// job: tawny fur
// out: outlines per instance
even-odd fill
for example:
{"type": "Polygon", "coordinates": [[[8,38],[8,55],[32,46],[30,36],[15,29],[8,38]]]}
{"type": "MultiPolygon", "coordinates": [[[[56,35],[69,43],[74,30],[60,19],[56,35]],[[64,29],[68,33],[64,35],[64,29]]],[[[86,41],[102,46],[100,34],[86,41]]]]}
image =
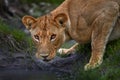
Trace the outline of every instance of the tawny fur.
{"type": "Polygon", "coordinates": [[[95,68],[99,66],[102,62],[105,49],[107,42],[111,40],[118,39],[120,36],[120,0],[65,0],[61,5],[54,10],[48,14],[36,19],[30,16],[24,16],[22,20],[26,27],[26,28],[30,30],[33,40],[34,41],[36,45],[38,50],[37,49],[36,57],[41,58],[39,57],[47,56],[48,61],[49,60],[53,59],[56,53],[56,52],[65,41],[74,40],[78,43],[69,49],[60,49],[59,51],[66,54],[71,52],[74,51],[74,50],[78,44],[83,44],[91,42],[91,50],[92,48],[91,57],[89,63],[85,65],[85,70],[87,70],[95,68]]]}

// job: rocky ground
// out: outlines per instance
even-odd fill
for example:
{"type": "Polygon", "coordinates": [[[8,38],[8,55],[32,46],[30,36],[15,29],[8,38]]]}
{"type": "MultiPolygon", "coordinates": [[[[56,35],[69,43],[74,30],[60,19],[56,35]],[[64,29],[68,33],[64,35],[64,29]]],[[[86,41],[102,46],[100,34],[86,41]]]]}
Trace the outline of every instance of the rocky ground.
{"type": "Polygon", "coordinates": [[[1,50],[0,55],[0,74],[3,74],[1,75],[0,76],[0,80],[1,80],[2,77],[2,80],[6,80],[6,76],[7,78],[7,80],[16,80],[17,77],[23,76],[21,80],[35,80],[33,79],[38,80],[59,80],[60,79],[61,80],[61,77],[64,75],[69,75],[69,78],[72,74],[73,76],[73,68],[75,64],[75,63],[79,61],[79,63],[83,59],[81,55],[77,54],[70,55],[65,58],[58,57],[58,56],[53,59],[53,60],[49,62],[45,62],[37,59],[33,56],[28,54],[29,53],[18,52],[20,53],[10,53],[12,52],[3,53],[1,50]],[[42,76],[37,74],[40,74],[45,75],[47,76],[44,76],[43,79],[40,79],[38,79],[42,76]],[[35,78],[27,79],[31,77],[31,76],[29,75],[31,75],[35,78]],[[50,78],[46,79],[44,79],[45,78],[49,76],[50,78]],[[51,78],[52,75],[53,78],[54,79],[51,79],[51,78]],[[15,75],[17,76],[12,76],[15,75]],[[50,77],[49,74],[50,75],[51,75],[50,77]],[[36,76],[37,75],[37,78],[36,76]]]}
{"type": "MultiPolygon", "coordinates": [[[[12,75],[9,74],[13,74],[17,76],[18,77],[23,74],[20,73],[24,73],[24,76],[26,73],[26,77],[28,73],[32,73],[30,75],[33,75],[33,77],[36,77],[36,75],[33,73],[38,72],[40,74],[44,73],[46,74],[53,73],[53,75],[55,74],[58,79],[63,73],[66,74],[72,74],[72,68],[74,63],[80,59],[80,55],[76,54],[70,55],[67,56],[69,57],[63,58],[57,57],[53,60],[49,62],[46,63],[46,62],[36,59],[33,54],[34,52],[35,51],[30,52],[25,50],[21,50],[21,47],[19,47],[25,44],[23,43],[22,45],[18,46],[19,44],[9,35],[7,35],[1,34],[0,45],[0,70],[2,74],[1,76],[0,74],[0,80],[14,80],[17,78],[12,75]],[[16,50],[11,51],[10,47],[14,47],[12,48],[16,50]],[[9,78],[6,78],[7,77],[9,78]]],[[[29,15],[36,16],[36,17],[40,16],[44,14],[46,14],[56,7],[56,6],[53,5],[49,3],[44,3],[43,1],[42,3],[36,4],[32,3],[34,4],[27,5],[25,4],[21,7],[15,7],[13,4],[9,9],[10,12],[14,14],[13,16],[7,15],[5,15],[6,17],[1,16],[2,20],[10,27],[19,29],[23,30],[26,34],[30,34],[29,33],[25,28],[21,21],[21,17],[25,15],[29,15]]],[[[28,79],[31,80],[40,80],[39,77],[41,76],[37,76],[39,78],[33,79],[28,79]]],[[[22,78],[22,80],[26,79],[26,78],[22,78]]],[[[48,80],[52,80],[50,79],[45,79],[48,80]]],[[[27,77],[27,78],[31,78],[29,77],[31,76],[27,77]]]]}

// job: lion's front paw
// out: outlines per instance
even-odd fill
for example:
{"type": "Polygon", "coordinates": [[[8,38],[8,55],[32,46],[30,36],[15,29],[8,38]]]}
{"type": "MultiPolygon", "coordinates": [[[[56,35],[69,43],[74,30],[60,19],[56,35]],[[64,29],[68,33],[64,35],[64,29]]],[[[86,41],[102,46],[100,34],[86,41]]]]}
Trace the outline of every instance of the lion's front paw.
{"type": "Polygon", "coordinates": [[[96,68],[100,66],[102,62],[102,60],[101,60],[97,62],[92,64],[90,63],[86,64],[84,68],[85,71],[90,70],[96,68]]]}
{"type": "Polygon", "coordinates": [[[63,54],[64,51],[63,50],[65,49],[61,48],[57,51],[59,54],[63,54]]]}
{"type": "Polygon", "coordinates": [[[74,51],[75,50],[71,49],[60,48],[58,51],[59,54],[70,54],[74,52],[74,51]]]}

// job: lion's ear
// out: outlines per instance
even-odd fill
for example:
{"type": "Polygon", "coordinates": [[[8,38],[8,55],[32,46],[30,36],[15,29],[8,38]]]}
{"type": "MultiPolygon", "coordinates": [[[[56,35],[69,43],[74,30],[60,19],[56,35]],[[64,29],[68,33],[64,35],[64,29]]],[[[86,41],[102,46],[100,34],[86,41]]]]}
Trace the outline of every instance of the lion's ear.
{"type": "Polygon", "coordinates": [[[63,25],[67,23],[68,19],[66,14],[62,13],[60,14],[59,14],[54,18],[59,25],[63,25]]]}
{"type": "Polygon", "coordinates": [[[31,16],[24,16],[22,19],[23,24],[25,25],[28,30],[30,30],[32,28],[32,24],[36,22],[36,19],[31,16]]]}

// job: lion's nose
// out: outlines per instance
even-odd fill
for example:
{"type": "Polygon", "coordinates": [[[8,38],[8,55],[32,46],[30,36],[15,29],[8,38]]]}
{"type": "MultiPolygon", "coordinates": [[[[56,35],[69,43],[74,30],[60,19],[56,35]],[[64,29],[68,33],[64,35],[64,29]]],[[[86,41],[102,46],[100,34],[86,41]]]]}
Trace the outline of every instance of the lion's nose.
{"type": "Polygon", "coordinates": [[[45,59],[50,55],[48,54],[43,54],[45,53],[39,55],[45,59]]]}

